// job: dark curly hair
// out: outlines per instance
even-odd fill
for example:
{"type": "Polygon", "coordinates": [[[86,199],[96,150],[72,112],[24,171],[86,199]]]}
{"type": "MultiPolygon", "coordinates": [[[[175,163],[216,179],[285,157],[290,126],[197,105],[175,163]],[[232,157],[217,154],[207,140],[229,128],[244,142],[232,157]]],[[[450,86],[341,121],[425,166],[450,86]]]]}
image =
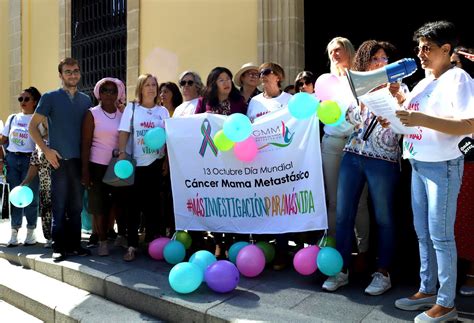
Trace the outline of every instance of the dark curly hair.
{"type": "Polygon", "coordinates": [[[41,97],[42,96],[38,89],[36,87],[32,87],[31,85],[31,87],[24,89],[23,92],[27,92],[28,93],[32,96],[34,101],[36,102],[35,106],[35,110],[41,97]]]}
{"type": "Polygon", "coordinates": [[[386,41],[382,42],[374,40],[367,40],[362,43],[359,47],[356,53],[354,60],[354,64],[352,67],[353,70],[358,71],[367,71],[371,61],[371,58],[382,48],[388,56],[395,52],[395,47],[390,43],[386,41]]]}

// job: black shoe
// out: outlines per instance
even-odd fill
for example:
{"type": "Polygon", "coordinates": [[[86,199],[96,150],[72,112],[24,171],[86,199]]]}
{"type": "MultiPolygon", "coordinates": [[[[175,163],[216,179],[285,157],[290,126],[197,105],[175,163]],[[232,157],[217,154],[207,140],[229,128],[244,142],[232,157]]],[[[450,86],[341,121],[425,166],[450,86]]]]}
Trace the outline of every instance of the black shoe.
{"type": "Polygon", "coordinates": [[[91,251],[88,249],[81,247],[77,247],[79,248],[75,249],[68,253],[69,254],[75,256],[81,256],[81,257],[85,256],[89,256],[91,255],[91,251]]]}
{"type": "Polygon", "coordinates": [[[94,233],[93,232],[90,236],[89,241],[88,239],[87,247],[90,248],[97,246],[99,241],[98,235],[94,233]]]}
{"type": "Polygon", "coordinates": [[[67,257],[66,253],[64,252],[62,252],[54,251],[52,255],[53,261],[56,262],[60,262],[66,259],[67,257]]]}

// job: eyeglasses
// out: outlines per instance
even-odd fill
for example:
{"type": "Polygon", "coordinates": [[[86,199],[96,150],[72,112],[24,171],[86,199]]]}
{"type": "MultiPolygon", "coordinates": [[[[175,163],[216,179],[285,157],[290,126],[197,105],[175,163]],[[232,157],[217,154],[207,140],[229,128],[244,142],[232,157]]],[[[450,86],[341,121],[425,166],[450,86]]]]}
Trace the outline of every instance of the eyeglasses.
{"type": "Polygon", "coordinates": [[[388,63],[388,57],[372,57],[371,60],[372,63],[388,63]]]}
{"type": "Polygon", "coordinates": [[[181,87],[182,87],[186,86],[184,85],[193,86],[194,82],[193,80],[187,80],[189,81],[183,80],[181,81],[179,82],[181,83],[179,83],[181,87]]]}
{"type": "Polygon", "coordinates": [[[259,73],[260,77],[266,76],[274,72],[273,71],[273,70],[269,68],[268,68],[261,70],[259,73]]]}
{"type": "Polygon", "coordinates": [[[64,74],[68,76],[70,76],[74,74],[74,75],[78,75],[80,74],[80,70],[79,69],[76,69],[72,70],[64,70],[63,73],[64,74]]]}
{"type": "Polygon", "coordinates": [[[19,98],[18,96],[18,100],[21,104],[23,101],[26,103],[30,101],[30,97],[24,97],[20,96],[19,98]]]}
{"type": "Polygon", "coordinates": [[[248,72],[244,74],[247,75],[248,75],[248,76],[257,78],[261,75],[257,72],[248,72]]]}
{"type": "Polygon", "coordinates": [[[300,80],[302,81],[298,81],[296,84],[297,88],[299,88],[303,87],[304,83],[305,85],[309,85],[313,83],[309,80],[300,80]]]}
{"type": "Polygon", "coordinates": [[[113,88],[100,88],[100,93],[102,94],[106,94],[113,95],[118,93],[117,89],[113,88]]]}
{"type": "Polygon", "coordinates": [[[432,47],[428,45],[422,45],[424,46],[419,47],[421,46],[416,46],[414,49],[415,54],[417,54],[418,55],[420,51],[424,53],[429,53],[432,47]]]}

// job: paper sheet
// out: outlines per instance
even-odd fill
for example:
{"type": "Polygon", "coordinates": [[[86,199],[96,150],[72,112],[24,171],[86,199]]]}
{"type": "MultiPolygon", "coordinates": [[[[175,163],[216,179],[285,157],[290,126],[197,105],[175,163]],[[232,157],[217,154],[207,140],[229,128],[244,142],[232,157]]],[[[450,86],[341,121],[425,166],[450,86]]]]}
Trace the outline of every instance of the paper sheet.
{"type": "Polygon", "coordinates": [[[403,125],[399,119],[395,116],[395,111],[400,109],[400,108],[396,100],[390,93],[387,89],[382,89],[377,91],[360,96],[359,100],[363,103],[376,115],[382,117],[386,119],[390,122],[390,127],[395,133],[400,134],[418,134],[419,132],[417,127],[407,127],[403,125]]]}

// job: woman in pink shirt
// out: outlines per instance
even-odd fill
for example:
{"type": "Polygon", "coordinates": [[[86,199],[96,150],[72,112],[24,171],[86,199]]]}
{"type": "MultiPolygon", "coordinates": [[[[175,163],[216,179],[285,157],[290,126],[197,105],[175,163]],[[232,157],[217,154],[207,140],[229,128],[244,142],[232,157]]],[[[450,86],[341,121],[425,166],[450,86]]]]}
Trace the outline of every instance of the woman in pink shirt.
{"type": "Polygon", "coordinates": [[[89,210],[93,215],[93,220],[97,229],[99,237],[99,243],[98,256],[108,256],[107,235],[109,219],[115,204],[118,200],[116,188],[103,183],[102,180],[106,171],[114,150],[118,148],[118,130],[122,114],[119,107],[125,100],[125,88],[123,83],[119,79],[111,78],[104,78],[96,83],[94,90],[94,95],[99,101],[99,105],[89,109],[84,118],[82,128],[82,152],[81,156],[82,162],[82,184],[89,190],[89,210]]]}

